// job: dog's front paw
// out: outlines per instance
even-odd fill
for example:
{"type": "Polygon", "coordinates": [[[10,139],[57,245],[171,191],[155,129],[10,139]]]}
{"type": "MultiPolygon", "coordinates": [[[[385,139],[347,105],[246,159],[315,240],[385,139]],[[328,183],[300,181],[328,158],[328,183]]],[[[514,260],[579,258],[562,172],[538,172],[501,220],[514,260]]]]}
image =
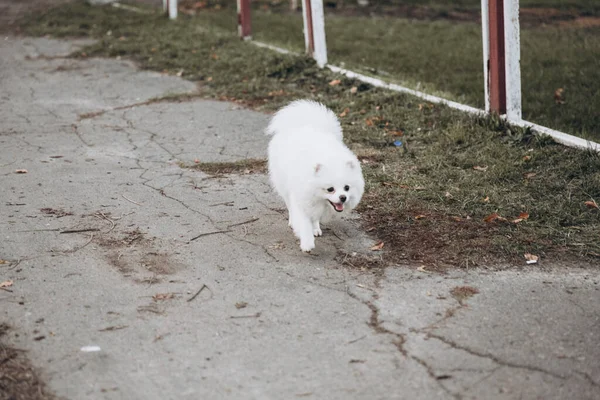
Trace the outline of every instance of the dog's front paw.
{"type": "Polygon", "coordinates": [[[319,228],[314,228],[313,233],[315,237],[319,237],[322,236],[322,230],[319,228]]]}
{"type": "Polygon", "coordinates": [[[313,237],[312,240],[301,240],[300,245],[301,250],[304,252],[308,253],[315,248],[315,243],[313,237]]]}

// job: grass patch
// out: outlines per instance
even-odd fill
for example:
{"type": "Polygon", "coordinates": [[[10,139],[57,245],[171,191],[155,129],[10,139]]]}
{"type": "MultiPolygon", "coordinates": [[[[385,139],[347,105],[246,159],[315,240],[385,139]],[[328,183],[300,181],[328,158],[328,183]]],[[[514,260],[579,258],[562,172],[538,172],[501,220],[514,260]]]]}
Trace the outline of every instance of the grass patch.
{"type": "Polygon", "coordinates": [[[183,168],[199,170],[209,175],[216,176],[216,175],[239,174],[267,173],[267,161],[259,159],[247,159],[233,162],[201,162],[189,165],[185,164],[179,164],[183,168]]]}
{"type": "MultiPolygon", "coordinates": [[[[406,95],[377,89],[317,68],[312,60],[277,53],[241,42],[232,30],[224,30],[212,19],[216,14],[201,18],[185,16],[174,22],[157,13],[145,16],[108,7],[93,7],[80,2],[29,18],[23,25],[24,31],[34,35],[83,36],[97,38],[98,42],[77,53],[76,57],[102,56],[131,58],[145,68],[176,74],[198,82],[204,97],[233,100],[263,110],[273,110],[294,99],[309,98],[321,101],[340,114],[347,142],[363,161],[367,190],[359,209],[366,228],[385,242],[384,259],[425,263],[429,266],[478,266],[502,261],[524,264],[523,253],[539,254],[541,260],[578,260],[597,261],[600,256],[600,210],[586,207],[585,201],[600,200],[600,156],[595,153],[565,148],[544,137],[534,136],[529,131],[512,127],[495,118],[477,118],[406,95]],[[494,213],[504,217],[486,223],[485,218],[494,213]],[[514,223],[521,213],[528,213],[528,219],[514,223]],[[341,81],[336,85],[328,85],[334,78],[341,81]],[[403,142],[399,147],[392,145],[397,139],[403,142]]],[[[251,160],[240,163],[209,163],[190,166],[214,174],[264,170],[264,160],[251,160]]]]}

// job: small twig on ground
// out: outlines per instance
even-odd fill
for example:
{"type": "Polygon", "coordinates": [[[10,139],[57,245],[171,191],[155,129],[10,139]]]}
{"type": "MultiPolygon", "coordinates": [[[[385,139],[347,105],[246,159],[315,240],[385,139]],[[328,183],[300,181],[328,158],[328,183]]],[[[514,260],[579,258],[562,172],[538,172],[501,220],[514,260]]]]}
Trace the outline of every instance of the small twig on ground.
{"type": "Polygon", "coordinates": [[[243,225],[255,222],[259,220],[259,218],[253,218],[253,219],[246,221],[234,224],[228,225],[227,228],[230,228],[236,226],[243,225]]]}
{"type": "Polygon", "coordinates": [[[193,241],[201,237],[207,236],[215,234],[227,233],[232,232],[229,230],[224,230],[220,231],[216,231],[199,234],[199,235],[189,240],[192,241],[193,241]]]}
{"type": "Polygon", "coordinates": [[[13,293],[12,292],[14,291],[12,290],[4,287],[0,287],[0,289],[5,291],[13,293]]]}
{"type": "Polygon", "coordinates": [[[361,340],[367,337],[367,335],[365,335],[363,336],[358,338],[350,341],[346,343],[348,344],[352,344],[361,340]]]}
{"type": "Polygon", "coordinates": [[[328,229],[334,236],[340,240],[344,241],[343,240],[333,229],[332,229],[328,229]]]}
{"type": "Polygon", "coordinates": [[[211,290],[210,289],[206,284],[203,284],[201,288],[191,297],[187,300],[187,302],[191,302],[192,301],[205,289],[211,290]]]}
{"type": "Polygon", "coordinates": [[[60,229],[59,228],[56,228],[52,229],[40,229],[24,230],[14,231],[19,233],[24,232],[34,232],[51,231],[60,231],[60,229]]]}
{"type": "Polygon", "coordinates": [[[113,331],[127,328],[129,326],[125,325],[121,325],[117,326],[110,326],[106,328],[102,329],[99,330],[99,332],[113,331]]]}
{"type": "Polygon", "coordinates": [[[122,195],[123,198],[130,202],[139,206],[141,206],[143,205],[139,203],[132,200],[128,198],[124,195],[122,195]]]}
{"type": "Polygon", "coordinates": [[[116,225],[114,221],[119,219],[123,217],[113,219],[108,217],[103,213],[100,211],[93,215],[95,216],[103,219],[108,221],[111,225],[111,228],[105,233],[107,233],[111,232],[115,227],[116,225]]]}
{"type": "Polygon", "coordinates": [[[229,202],[225,202],[213,204],[209,205],[209,207],[213,207],[222,205],[229,206],[233,206],[234,204],[234,202],[232,201],[227,201],[229,202]]]}
{"type": "Polygon", "coordinates": [[[99,229],[95,228],[86,228],[84,229],[76,229],[60,231],[60,234],[83,233],[81,232],[92,232],[99,231],[99,229]]]}
{"type": "Polygon", "coordinates": [[[230,316],[231,319],[251,318],[258,318],[260,317],[262,313],[260,312],[258,312],[252,315],[234,316],[230,316]]]}
{"type": "Polygon", "coordinates": [[[91,243],[95,235],[91,234],[89,240],[83,245],[77,248],[72,249],[70,250],[62,251],[59,253],[66,254],[74,253],[82,249],[91,243]]]}

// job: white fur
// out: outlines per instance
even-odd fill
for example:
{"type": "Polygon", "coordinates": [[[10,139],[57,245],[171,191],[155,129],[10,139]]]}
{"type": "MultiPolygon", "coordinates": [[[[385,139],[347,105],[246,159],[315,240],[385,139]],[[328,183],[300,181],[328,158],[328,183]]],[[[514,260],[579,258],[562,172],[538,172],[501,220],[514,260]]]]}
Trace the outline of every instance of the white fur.
{"type": "Polygon", "coordinates": [[[322,236],[320,223],[348,213],[358,205],[364,192],[364,181],[359,161],[356,157],[344,144],[341,126],[335,114],[320,103],[300,99],[277,111],[265,132],[272,135],[268,151],[268,163],[271,182],[276,191],[284,200],[289,213],[289,224],[300,241],[300,248],[307,253],[315,247],[314,236],[322,236]],[[334,192],[328,192],[327,188],[334,188],[334,192]],[[335,211],[343,206],[343,212],[335,211]],[[346,196],[346,201],[342,203],[343,196],[346,196]],[[349,185],[349,190],[344,189],[349,185]]]}

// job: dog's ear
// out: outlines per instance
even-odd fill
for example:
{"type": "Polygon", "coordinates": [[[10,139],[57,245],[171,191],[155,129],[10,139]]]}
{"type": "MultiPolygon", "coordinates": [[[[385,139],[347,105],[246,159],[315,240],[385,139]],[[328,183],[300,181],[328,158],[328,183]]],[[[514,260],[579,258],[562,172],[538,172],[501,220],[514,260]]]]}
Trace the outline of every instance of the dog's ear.
{"type": "Polygon", "coordinates": [[[353,161],[349,161],[348,160],[347,165],[350,169],[352,169],[356,168],[356,166],[354,162],[353,161]]]}
{"type": "Polygon", "coordinates": [[[316,164],[314,168],[315,174],[315,175],[319,173],[319,172],[322,168],[322,164],[316,164]]]}

